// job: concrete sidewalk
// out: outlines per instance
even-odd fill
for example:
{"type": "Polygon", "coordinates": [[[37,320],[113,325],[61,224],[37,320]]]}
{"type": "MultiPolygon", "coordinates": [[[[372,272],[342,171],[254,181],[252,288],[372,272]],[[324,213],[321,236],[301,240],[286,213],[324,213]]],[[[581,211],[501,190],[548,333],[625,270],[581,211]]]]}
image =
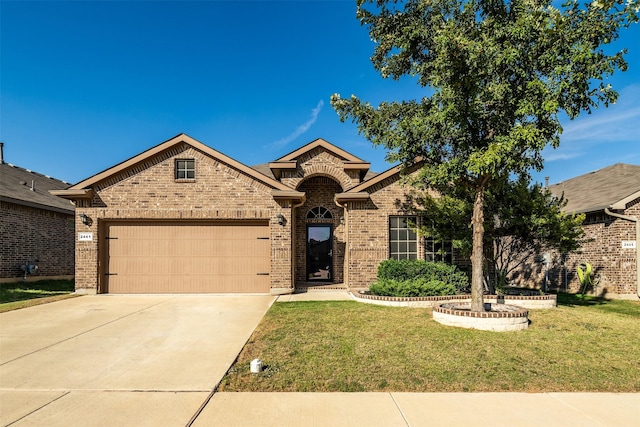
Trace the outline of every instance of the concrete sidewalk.
{"type": "Polygon", "coordinates": [[[351,300],[353,299],[347,291],[325,290],[321,290],[317,291],[303,292],[298,293],[281,295],[277,297],[277,302],[288,302],[311,301],[321,301],[344,300],[351,300]]]}
{"type": "Polygon", "coordinates": [[[567,426],[585,427],[596,426],[627,427],[640,425],[640,394],[584,393],[542,393],[538,394],[518,393],[217,393],[194,422],[193,426],[280,426],[332,426],[430,427],[435,426],[451,427],[472,425],[479,427],[540,427],[567,426]]]}

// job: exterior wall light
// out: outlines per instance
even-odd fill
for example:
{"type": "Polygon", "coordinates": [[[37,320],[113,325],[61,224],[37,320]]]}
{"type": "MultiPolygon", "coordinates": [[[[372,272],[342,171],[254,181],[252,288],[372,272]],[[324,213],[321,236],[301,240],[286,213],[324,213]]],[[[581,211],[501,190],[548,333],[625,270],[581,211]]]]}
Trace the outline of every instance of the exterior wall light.
{"type": "Polygon", "coordinates": [[[345,224],[345,220],[344,216],[341,216],[339,220],[340,220],[340,224],[343,225],[345,224]]]}
{"type": "Polygon", "coordinates": [[[91,221],[90,217],[89,217],[85,214],[83,213],[79,215],[80,218],[82,223],[85,225],[90,225],[91,221]]]}
{"type": "Polygon", "coordinates": [[[284,217],[280,212],[277,216],[277,220],[279,225],[283,226],[285,222],[285,218],[284,217]]]}

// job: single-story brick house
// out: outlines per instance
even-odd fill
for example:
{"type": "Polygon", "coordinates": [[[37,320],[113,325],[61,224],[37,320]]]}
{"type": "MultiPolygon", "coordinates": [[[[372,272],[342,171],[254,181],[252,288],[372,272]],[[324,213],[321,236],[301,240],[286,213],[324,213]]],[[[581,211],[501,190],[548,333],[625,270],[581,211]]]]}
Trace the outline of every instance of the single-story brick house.
{"type": "MultiPolygon", "coordinates": [[[[287,293],[312,286],[355,288],[368,287],[375,278],[378,264],[389,257],[429,259],[439,255],[434,242],[421,238],[407,226],[407,219],[402,210],[405,192],[400,183],[401,170],[398,166],[379,174],[369,173],[369,163],[322,139],[317,139],[268,164],[249,167],[184,134],[180,135],[55,194],[74,201],[76,205],[76,291],[91,293],[287,293]]],[[[452,253],[443,254],[452,262],[452,253]]]]}
{"type": "MultiPolygon", "coordinates": [[[[549,282],[551,287],[561,291],[578,292],[582,290],[577,274],[577,269],[580,264],[587,262],[591,264],[598,283],[595,289],[590,289],[591,293],[613,297],[632,298],[636,299],[640,296],[638,263],[640,244],[640,166],[619,163],[549,186],[549,190],[557,197],[563,196],[568,201],[564,211],[568,213],[585,213],[583,225],[585,236],[589,241],[583,245],[579,252],[567,255],[553,254],[549,270],[549,282]]],[[[544,267],[540,262],[530,262],[535,269],[527,275],[520,274],[515,280],[516,284],[544,283],[544,267]]]]}
{"type": "Polygon", "coordinates": [[[70,184],[30,170],[19,167],[4,161],[4,144],[0,142],[0,239],[1,243],[0,256],[0,282],[12,282],[24,278],[23,265],[35,265],[39,267],[27,279],[62,278],[74,278],[74,256],[75,234],[74,227],[75,208],[69,201],[54,196],[48,191],[68,189],[70,184]]]}

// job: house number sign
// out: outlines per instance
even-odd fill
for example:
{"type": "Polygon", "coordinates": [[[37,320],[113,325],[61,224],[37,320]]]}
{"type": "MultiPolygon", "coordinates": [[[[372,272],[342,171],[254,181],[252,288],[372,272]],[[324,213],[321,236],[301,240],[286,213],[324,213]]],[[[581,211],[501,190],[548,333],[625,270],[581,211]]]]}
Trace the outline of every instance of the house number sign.
{"type": "Polygon", "coordinates": [[[636,247],[636,241],[629,241],[623,240],[622,243],[622,249],[635,249],[636,247]]]}
{"type": "Polygon", "coordinates": [[[78,235],[78,241],[93,241],[93,233],[91,232],[79,232],[78,235]]]}

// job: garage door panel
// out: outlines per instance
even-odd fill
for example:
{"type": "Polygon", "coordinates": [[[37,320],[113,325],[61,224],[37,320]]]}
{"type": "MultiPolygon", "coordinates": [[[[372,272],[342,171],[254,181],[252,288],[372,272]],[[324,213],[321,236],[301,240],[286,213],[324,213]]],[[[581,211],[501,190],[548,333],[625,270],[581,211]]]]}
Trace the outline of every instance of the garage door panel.
{"type": "Polygon", "coordinates": [[[268,223],[258,224],[234,223],[230,224],[216,223],[133,223],[113,223],[107,225],[108,244],[106,262],[107,291],[113,293],[176,293],[199,292],[269,292],[270,247],[268,223]]]}
{"type": "Polygon", "coordinates": [[[268,289],[269,283],[268,276],[250,276],[234,275],[211,277],[204,277],[197,275],[168,275],[163,280],[159,281],[148,275],[131,275],[125,278],[123,277],[114,276],[111,282],[113,287],[117,289],[126,289],[126,293],[211,293],[213,288],[218,293],[227,293],[258,292],[255,286],[261,286],[268,289]]]}
{"type": "Polygon", "coordinates": [[[164,258],[149,258],[141,257],[111,258],[109,274],[134,275],[146,274],[155,275],[159,274],[168,275],[179,275],[183,274],[196,275],[218,275],[222,274],[231,275],[245,275],[269,272],[269,263],[262,258],[248,257],[227,257],[218,258],[196,257],[164,258]],[[248,273],[242,274],[247,269],[248,273]]]}

